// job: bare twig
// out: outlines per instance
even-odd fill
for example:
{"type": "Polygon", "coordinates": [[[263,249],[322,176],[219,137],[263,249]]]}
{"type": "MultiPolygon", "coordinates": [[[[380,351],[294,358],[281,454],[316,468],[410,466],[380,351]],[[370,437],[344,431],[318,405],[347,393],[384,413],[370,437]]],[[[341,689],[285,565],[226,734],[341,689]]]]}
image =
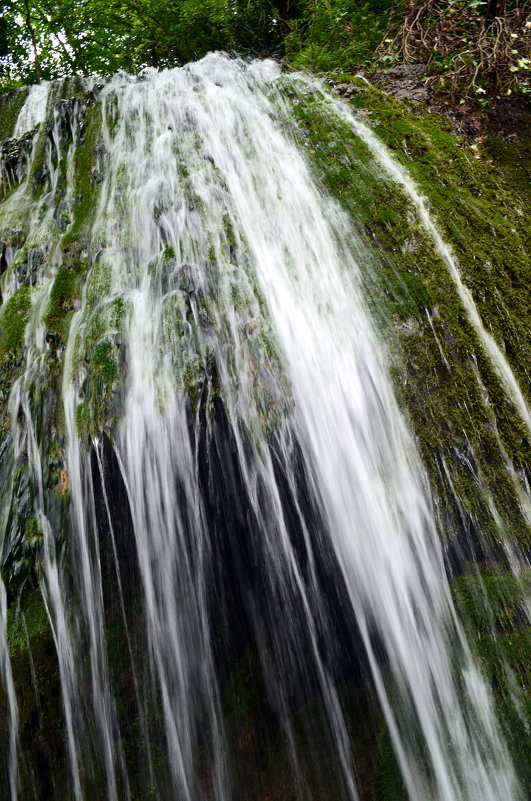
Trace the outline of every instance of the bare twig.
{"type": "Polygon", "coordinates": [[[484,13],[462,0],[410,0],[408,7],[399,30],[395,35],[386,34],[379,51],[400,58],[403,62],[424,61],[435,75],[429,77],[432,85],[444,86],[454,93],[475,94],[483,91],[483,83],[498,92],[529,86],[526,76],[529,53],[531,49],[531,29],[526,22],[530,18],[531,4],[528,0],[516,1],[513,8],[507,11],[507,0],[490,0],[484,13]]]}
{"type": "Polygon", "coordinates": [[[32,43],[34,53],[35,65],[35,71],[36,83],[40,83],[41,79],[40,62],[39,53],[35,31],[32,24],[30,7],[28,0],[24,0],[25,14],[25,20],[32,43]]]}

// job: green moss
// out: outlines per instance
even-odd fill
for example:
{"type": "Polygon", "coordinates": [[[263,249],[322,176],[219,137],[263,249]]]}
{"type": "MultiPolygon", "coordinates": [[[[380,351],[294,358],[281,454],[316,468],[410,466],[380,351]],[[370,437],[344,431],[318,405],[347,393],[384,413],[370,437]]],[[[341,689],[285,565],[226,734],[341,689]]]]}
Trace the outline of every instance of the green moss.
{"type": "Polygon", "coordinates": [[[175,258],[175,253],[174,248],[168,245],[164,247],[162,257],[164,261],[170,261],[175,258]]]}
{"type": "Polygon", "coordinates": [[[407,801],[408,795],[400,771],[392,745],[390,736],[386,726],[382,726],[381,732],[378,743],[379,765],[379,770],[376,778],[374,790],[375,790],[374,801],[407,801]]]}
{"type": "Polygon", "coordinates": [[[115,346],[109,339],[101,339],[87,355],[86,361],[88,374],[83,387],[83,402],[76,407],[76,422],[79,435],[85,439],[102,433],[111,431],[118,413],[117,403],[120,385],[119,381],[118,356],[115,346]]]}
{"type": "Polygon", "coordinates": [[[492,689],[501,726],[504,731],[522,786],[529,786],[531,779],[531,756],[527,747],[531,717],[531,668],[529,657],[531,646],[531,628],[526,607],[531,587],[531,570],[518,578],[508,571],[500,572],[488,567],[475,574],[464,574],[452,582],[452,594],[464,624],[473,650],[484,677],[492,689]]]}
{"type": "Polygon", "coordinates": [[[489,160],[510,182],[513,187],[525,198],[529,198],[531,173],[531,126],[528,125],[530,119],[526,119],[518,129],[518,140],[514,142],[493,134],[487,135],[482,145],[482,150],[489,164],[489,160]]]}
{"type": "Polygon", "coordinates": [[[25,537],[24,548],[25,552],[33,555],[39,552],[43,544],[43,534],[37,519],[34,517],[28,517],[25,522],[25,537]]]}
{"type": "Polygon", "coordinates": [[[22,595],[18,608],[14,607],[8,610],[8,642],[18,707],[19,745],[21,756],[19,764],[20,776],[20,796],[26,798],[45,797],[53,782],[54,797],[66,800],[69,796],[64,730],[63,707],[58,663],[51,629],[45,607],[39,589],[34,589],[22,595]],[[33,769],[38,764],[38,771],[33,769]]]}
{"type": "Polygon", "coordinates": [[[81,372],[85,375],[82,391],[82,401],[76,409],[76,420],[79,434],[85,439],[104,431],[110,431],[118,413],[118,403],[125,374],[119,368],[124,356],[120,343],[120,334],[127,320],[130,305],[121,295],[111,295],[112,277],[110,265],[102,260],[94,265],[87,280],[84,311],[74,336],[75,340],[74,370],[81,372]]]}
{"type": "Polygon", "coordinates": [[[17,120],[18,115],[27,97],[28,89],[17,89],[0,96],[0,141],[8,139],[12,137],[14,128],[17,120]]]}
{"type": "Polygon", "coordinates": [[[72,271],[65,267],[61,267],[57,273],[51,291],[49,305],[44,321],[49,332],[58,336],[61,340],[65,340],[74,306],[74,302],[78,294],[76,281],[76,277],[72,271]]]}
{"type": "Polygon", "coordinates": [[[509,572],[497,573],[488,568],[475,575],[462,575],[453,582],[452,590],[459,607],[479,635],[484,634],[491,635],[493,631],[506,632],[521,624],[526,617],[524,609],[526,596],[531,590],[531,572],[526,573],[521,579],[509,572]]]}
{"type": "Polygon", "coordinates": [[[96,345],[92,354],[91,361],[93,369],[93,375],[105,385],[110,385],[116,380],[117,374],[117,368],[116,361],[113,355],[113,346],[110,341],[104,340],[96,345]]]}
{"type": "Polygon", "coordinates": [[[106,301],[112,290],[112,267],[106,260],[101,259],[94,264],[88,276],[85,295],[87,306],[92,309],[96,307],[98,303],[106,301]]]}
{"type": "Polygon", "coordinates": [[[7,638],[11,659],[25,650],[38,639],[51,639],[51,630],[46,610],[39,590],[34,590],[23,597],[20,608],[13,607],[8,610],[7,638]]]}
{"type": "Polygon", "coordinates": [[[100,110],[97,104],[91,104],[87,111],[86,130],[84,140],[77,145],[74,157],[74,164],[76,180],[76,199],[73,209],[73,221],[70,227],[63,237],[62,242],[62,247],[67,248],[83,239],[88,237],[90,227],[96,208],[97,186],[92,179],[96,153],[96,146],[101,130],[100,110]]]}
{"type": "Polygon", "coordinates": [[[0,365],[6,361],[8,357],[14,354],[23,347],[25,330],[31,305],[31,293],[29,287],[20,287],[0,309],[0,365]]]}
{"type": "Polygon", "coordinates": [[[352,101],[372,106],[371,115],[376,131],[408,170],[428,198],[442,232],[451,243],[458,258],[465,283],[471,290],[480,312],[500,344],[506,349],[507,356],[525,391],[529,394],[529,381],[522,367],[531,352],[531,324],[523,291],[530,277],[528,241],[524,212],[530,196],[521,192],[522,185],[514,183],[512,171],[505,180],[499,169],[506,169],[506,161],[494,166],[489,160],[490,154],[472,150],[449,132],[441,129],[440,121],[433,116],[415,114],[395,102],[383,101],[374,92],[352,101]],[[518,330],[514,329],[518,319],[518,330]]]}

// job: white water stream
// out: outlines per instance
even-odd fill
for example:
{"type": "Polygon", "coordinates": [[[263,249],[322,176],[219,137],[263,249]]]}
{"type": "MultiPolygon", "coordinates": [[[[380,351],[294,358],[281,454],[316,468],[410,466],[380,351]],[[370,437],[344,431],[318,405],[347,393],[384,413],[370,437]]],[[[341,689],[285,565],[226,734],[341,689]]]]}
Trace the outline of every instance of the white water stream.
{"type": "MultiPolygon", "coordinates": [[[[364,303],[358,262],[363,246],[343,212],[316,189],[303,156],[283,130],[290,109],[274,96],[278,68],[268,61],[246,65],[218,54],[181,69],[112,78],[99,94],[103,120],[103,174],[89,248],[94,265],[70,328],[62,385],[72,523],[68,573],[58,559],[40,493],[35,501],[46,539],[42,585],[58,651],[74,799],[89,800],[83,760],[86,721],[96,729],[94,760],[103,768],[108,801],[132,798],[110,679],[105,638],[105,609],[93,458],[78,433],[79,410],[87,402],[86,349],[100,347],[118,364],[120,407],[112,444],[127,498],[145,611],[150,687],[139,687],[140,665],[133,670],[139,718],[146,738],[145,758],[151,767],[153,747],[143,712],[153,695],[159,698],[173,797],[185,801],[232,799],[231,772],[214,657],[215,632],[209,610],[212,570],[219,556],[211,539],[210,500],[202,485],[201,408],[222,397],[249,525],[249,543],[262,569],[260,591],[269,608],[249,601],[267,687],[289,743],[299,799],[318,799],[307,783],[289,710],[294,680],[301,675],[324,700],[323,733],[340,766],[344,799],[357,800],[358,792],[345,711],[318,639],[328,612],[315,565],[331,553],[354,615],[410,801],[517,801],[521,796],[507,750],[499,735],[489,693],[472,660],[454,612],[419,458],[393,396],[384,359],[364,303]],[[276,466],[278,458],[294,497],[302,468],[317,512],[312,518],[296,500],[295,515],[304,540],[305,563],[294,543],[276,466]],[[208,797],[198,776],[196,762],[206,729],[213,764],[208,797]],[[184,389],[202,386],[193,417],[184,389]],[[68,594],[73,584],[81,620],[71,620],[68,594]]],[[[523,415],[527,409],[506,362],[477,321],[452,259],[409,180],[365,126],[350,116],[349,122],[394,177],[406,188],[456,280],[465,307],[523,415]]],[[[29,372],[12,397],[14,428],[21,426],[34,473],[41,467],[25,394],[29,372]]],[[[106,476],[101,439],[93,439],[123,608],[124,604],[112,509],[113,486],[106,476]]],[[[30,94],[16,129],[36,124],[44,101],[39,93],[30,94]]],[[[0,664],[11,688],[4,637],[0,635],[0,664]]],[[[35,332],[29,359],[45,345],[35,332]]],[[[214,443],[215,421],[206,430],[214,443]]]]}
{"type": "Polygon", "coordinates": [[[13,138],[19,138],[24,134],[44,122],[46,118],[47,106],[51,84],[47,80],[31,87],[27,97],[18,115],[16,123],[13,132],[13,138]]]}

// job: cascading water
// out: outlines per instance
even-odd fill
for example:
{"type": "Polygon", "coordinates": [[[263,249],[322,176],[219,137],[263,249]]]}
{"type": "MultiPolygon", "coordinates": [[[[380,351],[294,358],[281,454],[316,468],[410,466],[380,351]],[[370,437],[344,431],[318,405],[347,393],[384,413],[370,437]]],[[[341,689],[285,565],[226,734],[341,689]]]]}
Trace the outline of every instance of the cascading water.
{"type": "MultiPolygon", "coordinates": [[[[313,723],[336,770],[334,798],[357,799],[360,793],[342,687],[345,646],[379,699],[409,798],[415,801],[515,801],[522,797],[484,682],[474,664],[453,608],[420,461],[392,393],[383,354],[364,303],[362,274],[364,246],[344,212],[317,189],[304,158],[286,132],[291,110],[276,86],[279,70],[270,61],[248,65],[215,54],[187,67],[133,78],[121,75],[95,88],[102,120],[92,184],[97,196],[79,258],[91,264],[65,338],[62,385],[64,452],[61,491],[70,498],[67,544],[59,536],[60,503],[47,500],[42,451],[47,436],[33,408],[40,366],[55,348],[43,334],[52,283],[64,268],[69,232],[76,226],[76,133],[66,148],[66,189],[62,192],[60,230],[35,280],[37,301],[27,327],[25,369],[11,390],[11,463],[28,460],[34,489],[30,497],[43,539],[39,579],[57,650],[69,765],[70,796],[81,801],[104,791],[109,801],[137,798],[131,783],[141,782],[145,798],[228,801],[246,794],[238,785],[238,755],[231,752],[223,703],[224,674],[234,651],[249,637],[255,644],[271,711],[287,744],[294,798],[325,801],[324,780],[309,775],[303,739],[293,711],[312,698],[322,699],[313,723]],[[114,629],[127,667],[130,709],[125,712],[112,667],[114,629]],[[138,741],[135,770],[123,734],[133,719],[138,741]],[[230,630],[240,612],[245,635],[230,630]]],[[[49,191],[30,203],[28,189],[32,169],[7,204],[26,203],[35,229],[55,220],[62,130],[57,111],[48,154],[49,191]]],[[[17,713],[6,642],[6,609],[1,603],[0,663],[9,701],[11,799],[18,798],[15,757],[17,713]]],[[[32,90],[16,124],[17,135],[41,121],[48,90],[32,90]]],[[[373,146],[373,136],[357,121],[358,134],[373,146]]],[[[515,377],[498,366],[512,390],[515,377]]]]}

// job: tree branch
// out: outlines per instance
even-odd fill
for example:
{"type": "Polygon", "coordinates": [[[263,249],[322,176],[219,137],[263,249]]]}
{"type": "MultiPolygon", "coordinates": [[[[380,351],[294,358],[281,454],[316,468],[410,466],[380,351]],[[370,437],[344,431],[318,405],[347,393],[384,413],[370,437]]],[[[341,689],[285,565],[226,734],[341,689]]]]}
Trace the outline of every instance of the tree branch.
{"type": "Polygon", "coordinates": [[[28,0],[24,0],[25,12],[26,12],[25,19],[32,43],[33,51],[34,49],[36,83],[41,83],[41,76],[39,54],[36,36],[31,20],[31,12],[28,0]]]}

